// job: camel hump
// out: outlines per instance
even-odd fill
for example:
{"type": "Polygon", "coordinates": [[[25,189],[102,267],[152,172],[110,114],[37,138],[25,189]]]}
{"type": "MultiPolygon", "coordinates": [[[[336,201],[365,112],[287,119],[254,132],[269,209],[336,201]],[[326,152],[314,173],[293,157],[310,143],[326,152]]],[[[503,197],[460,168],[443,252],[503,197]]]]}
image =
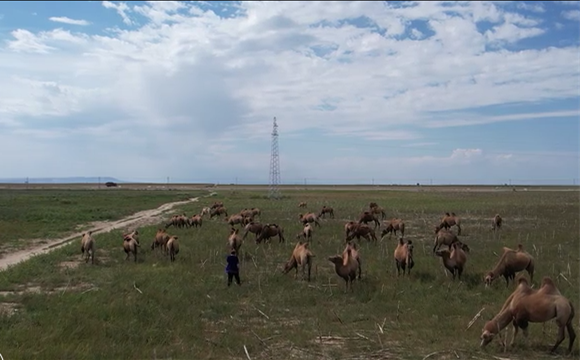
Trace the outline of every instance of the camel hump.
{"type": "Polygon", "coordinates": [[[545,275],[542,279],[542,283],[540,287],[540,288],[543,293],[550,294],[560,294],[560,293],[555,284],[551,278],[545,275]]]}
{"type": "Polygon", "coordinates": [[[524,277],[520,277],[518,280],[518,285],[524,285],[529,286],[529,284],[528,280],[524,277]]]}

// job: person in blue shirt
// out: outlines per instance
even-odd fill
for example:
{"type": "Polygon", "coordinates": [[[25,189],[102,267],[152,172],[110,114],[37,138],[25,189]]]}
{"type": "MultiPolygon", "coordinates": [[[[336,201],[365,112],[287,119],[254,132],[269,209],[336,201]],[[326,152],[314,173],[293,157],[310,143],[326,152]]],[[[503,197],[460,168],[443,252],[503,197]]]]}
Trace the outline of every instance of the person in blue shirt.
{"type": "Polygon", "coordinates": [[[231,284],[233,279],[235,278],[236,284],[241,285],[240,281],[238,263],[239,265],[239,259],[235,250],[232,249],[231,253],[230,254],[227,258],[227,264],[226,269],[225,269],[228,276],[227,286],[229,287],[231,284]]]}

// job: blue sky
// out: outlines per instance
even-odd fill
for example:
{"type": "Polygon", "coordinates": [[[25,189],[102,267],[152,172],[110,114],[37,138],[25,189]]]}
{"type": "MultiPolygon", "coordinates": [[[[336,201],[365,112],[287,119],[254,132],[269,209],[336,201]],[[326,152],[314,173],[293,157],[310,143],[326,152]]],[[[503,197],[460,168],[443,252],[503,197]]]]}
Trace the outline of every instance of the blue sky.
{"type": "Polygon", "coordinates": [[[478,183],[571,184],[579,177],[580,2],[328,2],[128,2],[81,2],[0,2],[0,128],[2,177],[112,176],[123,180],[164,182],[168,176],[176,182],[196,181],[266,183],[268,179],[272,117],[277,116],[279,126],[281,180],[288,183],[380,183],[478,183]]]}

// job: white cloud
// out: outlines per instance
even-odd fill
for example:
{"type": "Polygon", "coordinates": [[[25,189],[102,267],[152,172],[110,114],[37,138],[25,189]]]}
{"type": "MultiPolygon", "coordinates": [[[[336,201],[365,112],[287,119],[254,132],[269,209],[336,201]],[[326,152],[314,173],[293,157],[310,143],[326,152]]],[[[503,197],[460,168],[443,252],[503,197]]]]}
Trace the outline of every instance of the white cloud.
{"type": "Polygon", "coordinates": [[[576,21],[580,21],[580,10],[570,10],[562,12],[562,16],[567,19],[570,20],[576,21]]]}
{"type": "Polygon", "coordinates": [[[546,11],[544,6],[543,4],[539,2],[531,4],[530,3],[522,2],[517,2],[517,7],[521,9],[538,13],[543,13],[546,11]]]}
{"type": "Polygon", "coordinates": [[[54,22],[58,22],[73,25],[77,25],[84,26],[91,25],[89,24],[91,23],[86,20],[79,20],[73,19],[66,17],[50,17],[49,20],[54,22]]]}
{"type": "MultiPolygon", "coordinates": [[[[559,46],[514,50],[521,40],[541,36],[550,26],[533,14],[524,16],[493,2],[420,2],[385,6],[382,2],[245,2],[234,5],[205,5],[203,9],[187,2],[148,2],[142,5],[105,1],[101,5],[120,15],[121,26],[94,34],[60,29],[36,32],[16,28],[0,53],[0,115],[2,132],[22,145],[41,140],[49,150],[48,141],[82,139],[102,152],[92,160],[106,159],[108,164],[144,158],[168,171],[191,175],[172,154],[182,154],[192,162],[212,168],[208,161],[233,167],[231,153],[241,154],[240,141],[268,142],[272,116],[277,116],[284,136],[316,130],[328,136],[346,136],[379,141],[406,140],[420,145],[423,128],[466,125],[538,118],[538,114],[475,116],[469,110],[477,107],[565,99],[578,96],[579,69],[578,46],[559,46]],[[380,33],[360,24],[364,16],[380,33]],[[488,22],[493,27],[482,32],[481,21],[488,22]],[[230,152],[218,152],[227,145],[230,152]]],[[[57,150],[64,162],[84,152],[57,150]]],[[[131,169],[146,175],[157,173],[154,166],[131,169]]],[[[552,118],[564,112],[550,109],[552,118]]],[[[91,167],[80,165],[75,169],[91,171],[91,167]]],[[[251,151],[246,157],[259,156],[251,151]]],[[[465,155],[454,154],[465,161],[465,155]]]]}

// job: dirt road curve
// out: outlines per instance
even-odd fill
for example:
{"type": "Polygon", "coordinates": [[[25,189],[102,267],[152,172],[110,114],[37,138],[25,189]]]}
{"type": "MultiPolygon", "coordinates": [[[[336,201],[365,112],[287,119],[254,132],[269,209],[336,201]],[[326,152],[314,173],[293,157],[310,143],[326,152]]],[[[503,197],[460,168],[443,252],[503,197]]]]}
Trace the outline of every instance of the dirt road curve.
{"type": "MultiPolygon", "coordinates": [[[[198,201],[200,197],[196,197],[183,201],[173,202],[164,204],[157,208],[141,211],[119,220],[112,222],[108,222],[104,224],[84,231],[91,231],[94,233],[104,233],[124,227],[146,223],[148,220],[155,219],[176,206],[198,201]]],[[[4,271],[10,266],[29,259],[34,256],[47,253],[62,247],[76,239],[80,239],[83,231],[62,238],[53,240],[46,244],[6,254],[0,261],[0,271],[4,271]]]]}

